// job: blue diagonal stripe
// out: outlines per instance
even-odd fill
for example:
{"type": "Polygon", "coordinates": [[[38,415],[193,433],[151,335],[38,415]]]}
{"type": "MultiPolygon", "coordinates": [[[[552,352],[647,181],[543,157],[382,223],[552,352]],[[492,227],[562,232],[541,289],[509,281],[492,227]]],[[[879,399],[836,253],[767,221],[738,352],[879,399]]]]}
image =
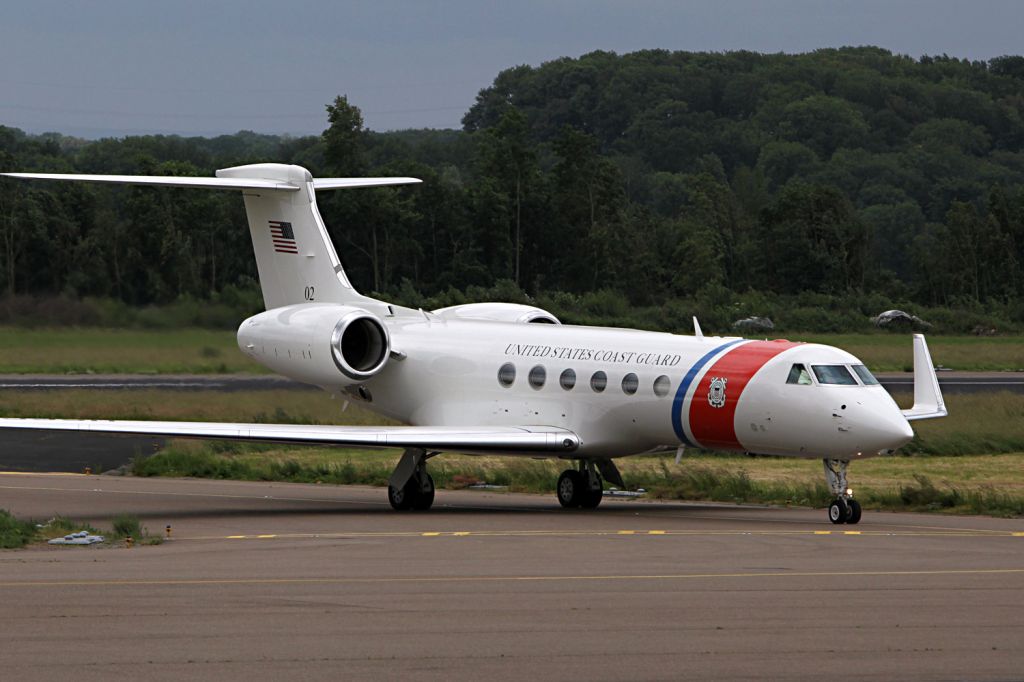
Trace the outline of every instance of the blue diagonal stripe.
{"type": "Polygon", "coordinates": [[[723,344],[710,351],[700,358],[688,371],[679,385],[673,401],[671,417],[674,430],[680,441],[687,446],[695,446],[687,438],[683,429],[682,416],[683,405],[688,391],[693,381],[702,368],[718,353],[727,348],[743,341],[743,339],[736,339],[723,344]]]}

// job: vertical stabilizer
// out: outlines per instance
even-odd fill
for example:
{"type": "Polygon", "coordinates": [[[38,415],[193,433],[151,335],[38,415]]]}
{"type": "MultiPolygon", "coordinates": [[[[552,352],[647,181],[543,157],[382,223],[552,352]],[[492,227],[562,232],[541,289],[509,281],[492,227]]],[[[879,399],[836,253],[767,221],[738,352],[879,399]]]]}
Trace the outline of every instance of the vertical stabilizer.
{"type": "Polygon", "coordinates": [[[244,201],[264,299],[267,309],[308,302],[327,302],[347,304],[358,304],[369,300],[356,292],[345,274],[316,205],[313,179],[309,171],[298,166],[278,164],[256,164],[219,170],[215,173],[218,178],[254,179],[277,181],[289,186],[297,186],[299,190],[254,189],[244,190],[244,201]]]}

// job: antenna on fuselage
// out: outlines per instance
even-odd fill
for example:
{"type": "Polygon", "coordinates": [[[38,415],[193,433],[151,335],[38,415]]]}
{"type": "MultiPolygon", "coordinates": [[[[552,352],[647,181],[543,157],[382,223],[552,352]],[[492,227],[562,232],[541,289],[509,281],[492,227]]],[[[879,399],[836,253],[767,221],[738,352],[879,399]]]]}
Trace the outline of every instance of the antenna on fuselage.
{"type": "Polygon", "coordinates": [[[703,339],[704,335],[698,321],[697,317],[693,316],[694,333],[695,337],[699,339],[703,339]]]}

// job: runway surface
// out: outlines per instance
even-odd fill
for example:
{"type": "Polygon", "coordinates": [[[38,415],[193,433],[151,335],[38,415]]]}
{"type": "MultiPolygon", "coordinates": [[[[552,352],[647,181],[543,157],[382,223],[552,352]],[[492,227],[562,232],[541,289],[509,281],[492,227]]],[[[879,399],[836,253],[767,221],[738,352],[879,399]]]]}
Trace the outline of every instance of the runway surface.
{"type": "Polygon", "coordinates": [[[380,489],[283,484],[78,476],[1,475],[0,508],[41,519],[58,514],[88,518],[99,525],[115,513],[135,513],[154,532],[172,524],[172,540],[158,547],[121,548],[38,548],[0,553],[0,666],[4,679],[269,679],[520,680],[524,679],[641,680],[703,679],[1019,680],[1024,670],[1024,521],[868,512],[856,527],[831,526],[824,511],[608,500],[595,512],[560,510],[552,497],[439,490],[434,511],[395,514],[380,489]]]}
{"type": "MultiPolygon", "coordinates": [[[[238,391],[291,389],[318,390],[314,387],[275,375],[0,375],[0,390],[47,390],[71,388],[141,389],[238,391]]],[[[1024,392],[1024,372],[941,372],[939,376],[940,385],[945,393],[971,393],[1001,391],[1024,392]]],[[[881,384],[891,391],[913,391],[913,377],[911,373],[886,373],[876,375],[881,384]]]]}

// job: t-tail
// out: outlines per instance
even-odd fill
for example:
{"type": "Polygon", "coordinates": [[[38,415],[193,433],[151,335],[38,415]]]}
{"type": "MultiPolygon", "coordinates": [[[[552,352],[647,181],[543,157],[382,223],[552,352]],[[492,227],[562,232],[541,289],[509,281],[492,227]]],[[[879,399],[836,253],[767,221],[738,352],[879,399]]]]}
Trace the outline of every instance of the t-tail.
{"type": "Polygon", "coordinates": [[[420,179],[405,177],[346,178],[314,179],[308,170],[299,166],[269,163],[240,166],[219,170],[213,178],[158,176],[8,173],[2,175],[23,178],[240,190],[243,195],[264,300],[267,310],[299,303],[320,302],[367,306],[379,303],[358,293],[347,277],[318,210],[316,202],[316,190],[339,189],[420,183],[420,179]]]}

